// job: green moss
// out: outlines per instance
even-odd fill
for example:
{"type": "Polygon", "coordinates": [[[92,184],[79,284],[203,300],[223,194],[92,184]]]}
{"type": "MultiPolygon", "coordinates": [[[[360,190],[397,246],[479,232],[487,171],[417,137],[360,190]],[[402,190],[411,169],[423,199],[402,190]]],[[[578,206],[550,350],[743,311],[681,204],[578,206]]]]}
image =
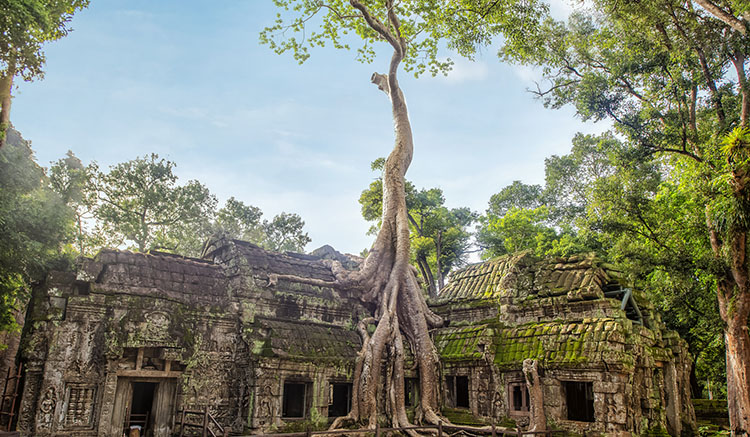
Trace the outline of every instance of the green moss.
{"type": "Polygon", "coordinates": [[[661,426],[656,426],[643,431],[645,432],[641,435],[643,436],[654,437],[670,437],[670,435],[667,431],[666,429],[661,426]]]}
{"type": "Polygon", "coordinates": [[[483,353],[479,345],[490,343],[489,337],[492,337],[492,331],[485,325],[479,326],[452,328],[439,331],[435,336],[435,343],[440,355],[444,360],[451,361],[456,361],[475,360],[481,358],[483,353]]]}
{"type": "Polygon", "coordinates": [[[473,416],[470,410],[464,409],[460,409],[442,408],[442,415],[452,423],[457,425],[480,426],[487,424],[480,419],[473,416]]]}
{"type": "Polygon", "coordinates": [[[289,421],[284,423],[279,429],[279,433],[291,433],[304,432],[308,430],[315,431],[322,431],[327,429],[328,425],[325,421],[319,423],[309,420],[298,420],[296,421],[289,421]]]}

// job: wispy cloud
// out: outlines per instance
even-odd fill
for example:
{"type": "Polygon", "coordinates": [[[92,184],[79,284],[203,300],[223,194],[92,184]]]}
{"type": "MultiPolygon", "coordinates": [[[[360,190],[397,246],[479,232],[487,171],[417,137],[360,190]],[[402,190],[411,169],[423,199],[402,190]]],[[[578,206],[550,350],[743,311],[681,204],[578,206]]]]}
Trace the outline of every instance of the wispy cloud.
{"type": "Polygon", "coordinates": [[[435,77],[451,85],[461,84],[467,82],[485,80],[489,75],[489,67],[484,61],[471,61],[463,58],[453,59],[454,63],[452,69],[447,76],[440,75],[435,77]]]}
{"type": "Polygon", "coordinates": [[[538,68],[525,65],[520,65],[512,64],[512,70],[516,76],[528,85],[532,86],[532,88],[535,88],[537,83],[541,83],[543,79],[542,71],[538,68]]]}

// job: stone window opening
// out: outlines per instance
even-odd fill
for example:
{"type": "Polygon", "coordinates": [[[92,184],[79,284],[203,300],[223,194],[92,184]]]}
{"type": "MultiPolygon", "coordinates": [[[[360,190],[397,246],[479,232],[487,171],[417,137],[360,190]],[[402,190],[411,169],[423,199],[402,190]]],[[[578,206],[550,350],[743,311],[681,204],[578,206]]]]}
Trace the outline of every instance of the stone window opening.
{"type": "Polygon", "coordinates": [[[585,422],[595,422],[593,384],[592,382],[564,381],[563,386],[565,396],[567,411],[567,420],[585,422]]]}
{"type": "Polygon", "coordinates": [[[525,382],[511,382],[508,386],[509,411],[511,415],[522,415],[527,416],[529,413],[529,393],[528,388],[525,382]]]}
{"type": "Polygon", "coordinates": [[[288,381],[284,383],[282,406],[282,418],[299,419],[304,419],[306,416],[306,412],[308,403],[308,397],[311,395],[310,384],[305,382],[288,381]]]}
{"type": "Polygon", "coordinates": [[[329,394],[329,400],[328,417],[335,417],[346,416],[349,412],[351,408],[352,387],[352,383],[331,383],[329,386],[330,389],[329,394]]]}
{"type": "Polygon", "coordinates": [[[470,408],[469,399],[469,383],[468,376],[463,376],[453,375],[447,377],[448,406],[454,408],[470,408]]]}

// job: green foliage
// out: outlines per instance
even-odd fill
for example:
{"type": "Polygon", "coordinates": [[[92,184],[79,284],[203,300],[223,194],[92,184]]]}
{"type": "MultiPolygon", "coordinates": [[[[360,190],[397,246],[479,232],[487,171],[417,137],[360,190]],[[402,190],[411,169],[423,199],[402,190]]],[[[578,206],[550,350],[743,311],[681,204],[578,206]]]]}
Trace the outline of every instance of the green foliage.
{"type": "MultiPolygon", "coordinates": [[[[650,291],[650,297],[665,316],[665,321],[687,339],[694,357],[699,380],[722,381],[721,329],[726,321],[720,318],[715,300],[718,284],[732,284],[732,270],[748,271],[746,260],[739,268],[734,261],[746,258],[726,243],[740,239],[745,243],[750,221],[750,193],[748,187],[747,112],[742,112],[742,101],[750,98],[746,74],[750,38],[707,9],[659,0],[621,2],[614,0],[594,0],[592,9],[577,12],[565,23],[546,18],[540,32],[529,38],[514,40],[523,50],[504,49],[502,58],[515,62],[542,66],[546,82],[536,93],[546,106],[556,108],[571,104],[582,119],[612,121],[621,141],[619,145],[610,140],[578,149],[591,159],[586,168],[597,162],[604,165],[592,180],[573,184],[577,163],[553,160],[567,185],[583,189],[567,192],[577,197],[565,200],[561,215],[574,218],[580,239],[623,266],[639,287],[650,291]],[[716,244],[711,248],[709,235],[716,244]]],[[[728,301],[750,298],[730,285],[726,291],[728,301]]],[[[719,6],[735,14],[736,1],[718,1],[719,6]]],[[[548,186],[557,181],[548,177],[548,186]]]]}
{"type": "Polygon", "coordinates": [[[273,217],[271,221],[264,221],[262,227],[265,235],[260,244],[267,249],[277,251],[294,251],[301,252],[304,248],[311,240],[305,232],[303,232],[304,222],[300,216],[296,214],[283,212],[273,217]]]}
{"type": "Polygon", "coordinates": [[[102,227],[95,219],[94,212],[97,202],[97,193],[95,189],[95,178],[99,168],[94,164],[85,165],[69,150],[66,157],[54,162],[49,171],[49,187],[60,196],[62,200],[72,211],[74,215],[74,222],[67,242],[72,245],[71,249],[82,255],[93,256],[101,247],[110,246],[116,246],[117,242],[102,227]]]}
{"type": "Polygon", "coordinates": [[[488,214],[499,217],[506,215],[510,209],[534,209],[542,206],[543,201],[542,192],[542,187],[538,185],[527,185],[519,181],[515,181],[510,185],[505,187],[498,193],[491,196],[488,209],[488,214]]]}
{"type": "Polygon", "coordinates": [[[88,0],[0,0],[0,63],[2,71],[7,72],[9,68],[26,80],[41,76],[44,59],[42,48],[45,42],[58,39],[66,35],[70,29],[68,25],[74,13],[88,5],[88,0]]]}
{"type": "Polygon", "coordinates": [[[239,239],[255,243],[268,250],[302,252],[304,248],[311,240],[305,231],[303,232],[304,222],[298,214],[281,212],[270,221],[261,219],[263,212],[255,206],[248,206],[232,197],[228,199],[224,207],[217,212],[212,228],[212,232],[220,232],[231,238],[239,239]]]}
{"type": "Polygon", "coordinates": [[[8,143],[0,151],[0,331],[5,331],[15,325],[14,314],[21,306],[29,291],[32,282],[42,280],[50,267],[62,268],[71,261],[61,250],[61,245],[71,221],[71,213],[58,196],[46,187],[46,177],[43,170],[35,161],[29,143],[23,140],[17,132],[10,130],[8,143]]]}
{"type": "Polygon", "coordinates": [[[269,250],[282,251],[302,251],[310,239],[303,230],[304,222],[299,215],[283,212],[269,220],[262,220],[262,210],[231,197],[217,212],[215,198],[198,180],[179,186],[173,170],[175,164],[154,154],[115,165],[106,173],[100,171],[96,163],[84,165],[70,150],[66,157],[55,162],[50,169],[49,186],[74,213],[74,222],[66,239],[70,250],[86,256],[94,256],[101,248],[125,246],[137,250],[161,250],[189,256],[200,256],[207,238],[216,233],[222,233],[229,237],[252,242],[269,250]]]}
{"type": "Polygon", "coordinates": [[[403,38],[408,47],[404,59],[404,68],[417,76],[426,72],[435,75],[439,73],[447,74],[452,65],[452,60],[438,57],[438,49],[443,43],[463,56],[472,57],[478,47],[490,44],[497,34],[503,33],[510,42],[520,38],[520,33],[534,34],[537,28],[536,23],[546,10],[546,6],[539,1],[499,0],[462,1],[444,0],[407,0],[395,2],[366,0],[353,1],[345,0],[273,0],[280,10],[273,25],[264,29],[260,36],[260,42],[267,45],[277,53],[291,52],[299,64],[309,59],[311,47],[324,47],[327,43],[338,49],[349,49],[356,46],[358,61],[369,63],[375,58],[375,43],[384,40],[366,21],[360,9],[365,9],[373,20],[403,38]],[[388,15],[390,11],[398,18],[399,28],[396,32],[388,15]]]}
{"type": "MultiPolygon", "coordinates": [[[[442,286],[443,278],[453,269],[464,264],[469,249],[471,236],[469,229],[476,219],[476,214],[466,208],[448,208],[444,206],[445,200],[442,190],[435,188],[417,190],[411,182],[407,181],[405,185],[407,210],[411,233],[411,249],[413,261],[417,266],[430,293],[436,293],[438,288],[442,286]]],[[[380,177],[371,183],[368,189],[363,191],[359,200],[363,217],[367,220],[378,224],[369,231],[374,234],[379,227],[382,211],[382,179],[380,177]]],[[[371,163],[371,168],[375,171],[382,171],[385,160],[380,158],[371,163]]]]}
{"type": "Polygon", "coordinates": [[[197,181],[191,181],[181,186],[177,186],[177,176],[173,174],[174,163],[153,154],[112,166],[108,173],[98,173],[96,177],[96,191],[100,203],[96,206],[95,215],[109,232],[122,242],[137,250],[155,249],[182,253],[199,251],[194,247],[186,247],[186,243],[193,241],[189,236],[203,234],[202,230],[208,228],[216,200],[206,187],[197,181]]]}

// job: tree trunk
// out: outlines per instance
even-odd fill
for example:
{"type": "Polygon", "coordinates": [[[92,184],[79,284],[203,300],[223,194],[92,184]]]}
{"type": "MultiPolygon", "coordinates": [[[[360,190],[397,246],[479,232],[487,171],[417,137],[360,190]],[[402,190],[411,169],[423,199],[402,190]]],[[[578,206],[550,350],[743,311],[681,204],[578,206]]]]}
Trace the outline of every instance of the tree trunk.
{"type": "Polygon", "coordinates": [[[432,272],[425,256],[423,255],[417,255],[417,264],[424,280],[427,285],[428,295],[432,298],[437,298],[437,290],[434,277],[433,278],[432,272]]]}
{"type": "Polygon", "coordinates": [[[438,282],[438,290],[442,290],[444,286],[444,282],[443,271],[441,262],[442,248],[442,232],[438,231],[436,242],[436,266],[438,282]]]}
{"type": "Polygon", "coordinates": [[[533,432],[537,432],[546,431],[546,416],[544,410],[544,405],[543,390],[538,371],[538,364],[537,360],[527,359],[523,361],[522,366],[529,394],[529,409],[530,421],[528,431],[533,432]]]}
{"type": "MultiPolygon", "coordinates": [[[[268,286],[273,286],[280,278],[316,285],[360,290],[362,300],[375,306],[374,315],[359,322],[358,330],[362,339],[362,346],[355,363],[351,410],[347,416],[336,419],[330,427],[335,428],[353,422],[365,423],[373,429],[380,419],[385,419],[394,427],[403,427],[411,425],[406,414],[404,380],[404,338],[410,347],[419,376],[420,402],[415,416],[418,422],[435,424],[444,419],[439,416],[439,358],[428,329],[442,326],[442,319],[431,311],[417,282],[416,269],[410,265],[410,233],[405,192],[405,174],[412,160],[413,148],[412,133],[405,100],[397,79],[398,68],[407,49],[407,41],[402,37],[394,0],[385,0],[387,25],[371,14],[369,8],[360,0],[349,0],[350,4],[361,14],[367,24],[392,46],[393,50],[388,74],[373,74],[371,81],[390,98],[395,134],[395,144],[384,166],[382,223],[373,247],[359,269],[354,272],[346,272],[333,261],[332,266],[336,279],[333,283],[290,275],[271,275],[268,286]],[[367,328],[369,324],[377,325],[371,336],[367,328]]],[[[408,435],[416,434],[415,430],[407,430],[408,435]]]]}
{"type": "Polygon", "coordinates": [[[0,78],[0,149],[5,145],[6,141],[7,132],[10,126],[11,94],[13,79],[15,75],[15,61],[12,57],[9,62],[7,71],[0,78]]]}
{"type": "Polygon", "coordinates": [[[735,314],[733,314],[726,320],[727,324],[725,331],[728,407],[732,436],[746,435],[750,430],[750,337],[748,333],[748,316],[746,312],[742,314],[735,310],[735,314]]]}

